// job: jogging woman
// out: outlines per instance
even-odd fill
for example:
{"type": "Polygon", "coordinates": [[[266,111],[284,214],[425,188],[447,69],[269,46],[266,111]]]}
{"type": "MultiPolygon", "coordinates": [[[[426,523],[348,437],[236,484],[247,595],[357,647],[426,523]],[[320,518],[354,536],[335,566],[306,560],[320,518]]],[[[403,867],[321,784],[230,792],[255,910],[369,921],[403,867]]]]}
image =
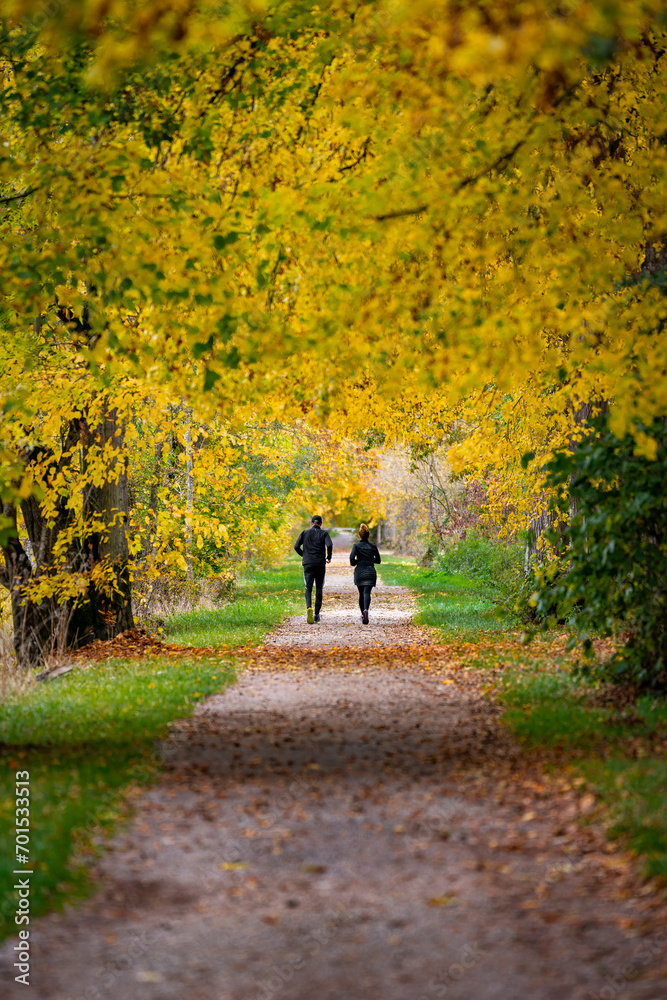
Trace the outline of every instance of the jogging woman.
{"type": "Polygon", "coordinates": [[[359,529],[359,541],[353,545],[350,555],[350,564],[355,567],[354,582],[358,589],[359,595],[359,607],[362,614],[361,620],[363,624],[368,624],[372,588],[376,586],[377,576],[375,565],[381,563],[381,557],[377,546],[368,540],[370,532],[368,526],[362,523],[359,529]]]}

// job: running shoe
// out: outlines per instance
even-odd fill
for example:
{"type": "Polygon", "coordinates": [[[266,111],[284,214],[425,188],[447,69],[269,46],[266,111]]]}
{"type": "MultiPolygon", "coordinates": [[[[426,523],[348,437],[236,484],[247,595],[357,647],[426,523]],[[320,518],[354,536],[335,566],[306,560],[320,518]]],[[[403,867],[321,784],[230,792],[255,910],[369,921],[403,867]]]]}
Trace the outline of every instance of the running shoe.
{"type": "Polygon", "coordinates": [[[307,623],[309,624],[313,624],[314,620],[312,607],[308,607],[310,608],[307,608],[307,623]]]}
{"type": "Polygon", "coordinates": [[[319,623],[320,621],[320,616],[317,612],[314,616],[314,621],[315,623],[319,623]]]}

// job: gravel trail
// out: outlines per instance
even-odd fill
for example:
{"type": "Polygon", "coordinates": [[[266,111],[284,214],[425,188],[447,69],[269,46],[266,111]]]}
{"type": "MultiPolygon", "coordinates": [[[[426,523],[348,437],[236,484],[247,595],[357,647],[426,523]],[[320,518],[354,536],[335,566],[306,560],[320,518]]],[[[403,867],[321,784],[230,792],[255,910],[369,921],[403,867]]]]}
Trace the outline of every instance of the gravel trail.
{"type": "MultiPolygon", "coordinates": [[[[95,868],[100,891],[88,901],[37,922],[32,929],[32,997],[42,1000],[186,1000],[520,1000],[663,1000],[667,993],[664,959],[665,936],[654,897],[634,893],[629,861],[576,821],[586,804],[558,789],[557,780],[526,759],[496,721],[497,712],[468,672],[434,675],[415,651],[427,647],[426,631],[410,625],[414,599],[399,588],[377,587],[369,627],[359,625],[351,576],[340,553],[350,539],[338,536],[320,626],[307,626],[303,616],[290,619],[268,639],[263,653],[232,688],[208,700],[191,719],[178,723],[163,747],[165,771],[159,784],[136,799],[136,813],[95,868]],[[270,658],[286,647],[302,654],[285,668],[270,658]]],[[[7,1000],[27,996],[11,973],[13,939],[0,950],[0,980],[7,1000]]]]}

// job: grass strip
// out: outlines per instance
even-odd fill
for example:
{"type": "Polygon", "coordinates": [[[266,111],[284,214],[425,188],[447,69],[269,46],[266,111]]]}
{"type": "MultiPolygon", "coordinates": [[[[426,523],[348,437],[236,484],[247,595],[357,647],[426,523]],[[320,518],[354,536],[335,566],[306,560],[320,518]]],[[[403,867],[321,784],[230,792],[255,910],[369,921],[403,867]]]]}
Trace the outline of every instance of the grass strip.
{"type": "Polygon", "coordinates": [[[380,567],[383,583],[408,587],[418,594],[419,613],[415,622],[436,628],[441,641],[485,642],[486,648],[470,664],[503,666],[503,681],[497,695],[505,706],[504,722],[527,748],[555,751],[561,767],[564,759],[574,774],[584,778],[607,808],[607,836],[620,839],[642,859],[646,876],[667,879],[667,700],[651,696],[631,699],[621,709],[600,697],[600,690],[573,674],[567,657],[552,650],[545,652],[540,644],[529,645],[520,651],[503,641],[503,632],[514,622],[495,618],[496,601],[505,598],[502,583],[497,593],[490,581],[489,565],[482,560],[480,572],[451,572],[457,561],[450,554],[447,568],[425,568],[401,557],[386,557],[380,567]]]}
{"type": "Polygon", "coordinates": [[[17,903],[12,872],[17,867],[14,849],[14,794],[16,770],[30,772],[30,818],[31,918],[59,908],[67,899],[79,897],[89,889],[86,865],[117,818],[126,812],[125,802],[129,789],[151,781],[157,766],[155,741],[167,735],[169,721],[188,715],[199,700],[223,688],[236,678],[232,664],[209,659],[174,662],[162,661],[110,661],[65,676],[5,702],[0,708],[0,834],[5,848],[0,859],[0,939],[17,932],[14,918],[17,903]]]}
{"type": "Polygon", "coordinates": [[[553,749],[566,754],[575,772],[584,777],[608,810],[607,835],[612,839],[620,839],[642,859],[645,876],[667,880],[667,874],[667,699],[643,696],[632,700],[620,710],[612,705],[600,705],[594,688],[565,670],[557,669],[551,673],[510,671],[504,678],[499,696],[506,708],[504,721],[527,747],[553,749]]]}
{"type": "Polygon", "coordinates": [[[212,609],[198,608],[172,615],[165,621],[165,634],[169,641],[197,647],[214,646],[229,649],[247,645],[258,645],[288,614],[295,614],[303,609],[303,574],[300,562],[294,557],[279,568],[255,571],[240,580],[233,598],[212,609]]]}
{"type": "Polygon", "coordinates": [[[157,769],[156,742],[167,735],[169,722],[189,715],[198,701],[224,688],[236,678],[232,659],[197,653],[197,647],[220,647],[221,651],[258,642],[290,612],[301,608],[302,570],[295,556],[280,568],[254,572],[240,581],[235,598],[212,611],[201,609],[168,619],[169,639],[193,646],[192,653],[179,660],[110,660],[68,674],[10,698],[0,706],[0,839],[6,846],[0,858],[0,939],[16,934],[15,853],[15,772],[28,770],[30,774],[30,814],[31,918],[37,917],[89,892],[88,865],[119,818],[128,814],[128,794],[154,779],[157,769]]]}
{"type": "Polygon", "coordinates": [[[382,581],[387,585],[408,587],[417,594],[419,611],[414,623],[432,627],[437,630],[440,641],[456,641],[475,642],[492,633],[505,632],[512,624],[508,617],[498,619],[493,591],[486,581],[458,572],[451,572],[435,568],[423,568],[406,558],[386,556],[379,568],[382,581]]]}

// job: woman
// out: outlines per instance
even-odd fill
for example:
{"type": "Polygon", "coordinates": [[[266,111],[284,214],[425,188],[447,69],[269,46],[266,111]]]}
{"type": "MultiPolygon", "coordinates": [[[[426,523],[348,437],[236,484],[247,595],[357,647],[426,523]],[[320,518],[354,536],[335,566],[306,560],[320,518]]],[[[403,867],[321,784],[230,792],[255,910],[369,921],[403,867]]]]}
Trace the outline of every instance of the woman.
{"type": "Polygon", "coordinates": [[[361,620],[364,625],[369,623],[369,609],[371,601],[371,592],[377,581],[377,574],[374,565],[381,563],[381,557],[377,546],[368,540],[370,532],[368,526],[362,523],[359,529],[359,541],[353,545],[350,555],[350,564],[355,567],[354,582],[358,589],[359,595],[359,605],[362,616],[361,620]]]}

